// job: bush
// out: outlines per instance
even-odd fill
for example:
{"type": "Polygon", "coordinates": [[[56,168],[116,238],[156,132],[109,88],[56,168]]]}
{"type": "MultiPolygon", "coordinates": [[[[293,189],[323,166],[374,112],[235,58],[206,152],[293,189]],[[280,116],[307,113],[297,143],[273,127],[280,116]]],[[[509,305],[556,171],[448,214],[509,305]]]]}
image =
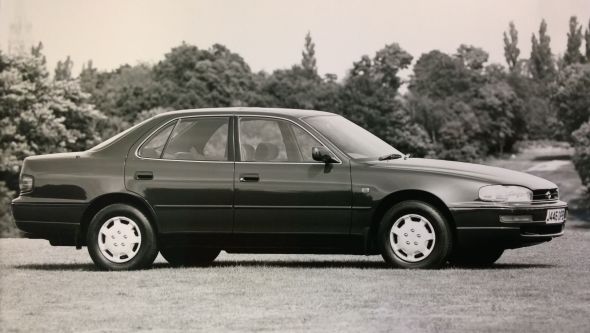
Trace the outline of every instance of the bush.
{"type": "Polygon", "coordinates": [[[14,192],[11,191],[6,187],[4,182],[0,182],[0,237],[19,237],[19,232],[14,222],[10,209],[10,202],[13,196],[14,196],[14,192]]]}
{"type": "Polygon", "coordinates": [[[574,154],[573,159],[574,164],[579,174],[583,184],[590,190],[590,121],[586,121],[580,128],[573,132],[572,137],[574,145],[575,150],[574,154]]]}

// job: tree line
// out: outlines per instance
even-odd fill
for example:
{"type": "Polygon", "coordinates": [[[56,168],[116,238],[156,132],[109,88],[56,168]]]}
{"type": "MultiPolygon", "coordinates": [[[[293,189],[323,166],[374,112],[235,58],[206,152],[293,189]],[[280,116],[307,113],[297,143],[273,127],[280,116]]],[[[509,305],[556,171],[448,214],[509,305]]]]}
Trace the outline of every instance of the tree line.
{"type": "Polygon", "coordinates": [[[531,52],[527,59],[520,53],[518,28],[511,22],[503,36],[506,65],[488,62],[489,54],[479,47],[462,43],[452,55],[434,49],[415,58],[396,43],[388,44],[373,54],[363,56],[352,64],[345,77],[340,80],[333,74],[319,75],[314,43],[309,32],[305,38],[300,64],[270,72],[254,72],[240,55],[219,44],[204,49],[185,43],[173,48],[156,64],[123,65],[112,71],[98,71],[91,61],[85,62],[77,78],[72,75],[73,62],[70,57],[58,62],[51,76],[40,44],[32,49],[30,54],[13,56],[0,53],[0,173],[2,177],[0,184],[0,221],[8,218],[5,202],[18,188],[18,173],[23,159],[30,155],[86,149],[139,121],[168,110],[207,107],[248,106],[317,109],[342,114],[403,151],[414,155],[465,161],[478,160],[490,155],[512,152],[517,141],[527,139],[567,140],[575,146],[574,162],[585,184],[590,184],[590,23],[584,28],[575,16],[570,18],[565,54],[557,57],[552,51],[546,21],[541,21],[538,32],[530,36],[531,52]],[[402,79],[400,71],[411,68],[413,72],[408,79],[402,79]]]}

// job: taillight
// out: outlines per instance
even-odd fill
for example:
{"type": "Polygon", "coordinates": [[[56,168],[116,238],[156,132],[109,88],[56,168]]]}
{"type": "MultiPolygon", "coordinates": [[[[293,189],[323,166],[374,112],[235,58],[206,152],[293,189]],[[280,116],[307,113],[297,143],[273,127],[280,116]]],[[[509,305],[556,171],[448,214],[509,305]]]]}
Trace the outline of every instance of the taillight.
{"type": "Polygon", "coordinates": [[[30,192],[33,190],[34,186],[34,180],[33,176],[27,175],[22,175],[20,179],[19,186],[21,194],[22,193],[30,192]]]}

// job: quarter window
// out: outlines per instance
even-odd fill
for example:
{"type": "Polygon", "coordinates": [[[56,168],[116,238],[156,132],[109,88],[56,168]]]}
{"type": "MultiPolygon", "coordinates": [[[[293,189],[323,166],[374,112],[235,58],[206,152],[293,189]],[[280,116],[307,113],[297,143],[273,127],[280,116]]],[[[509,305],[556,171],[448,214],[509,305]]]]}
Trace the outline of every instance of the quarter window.
{"type": "Polygon", "coordinates": [[[172,122],[157,131],[142,147],[139,152],[139,156],[146,158],[160,158],[167,140],[176,122],[172,122]]]}

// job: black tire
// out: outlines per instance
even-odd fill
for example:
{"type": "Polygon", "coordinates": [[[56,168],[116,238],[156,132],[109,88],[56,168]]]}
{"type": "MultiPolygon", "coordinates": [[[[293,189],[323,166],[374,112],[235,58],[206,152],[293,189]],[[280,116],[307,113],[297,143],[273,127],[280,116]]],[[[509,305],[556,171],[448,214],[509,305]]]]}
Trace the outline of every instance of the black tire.
{"type": "MultiPolygon", "coordinates": [[[[417,269],[432,269],[441,267],[445,264],[451,252],[453,239],[451,228],[443,215],[433,206],[424,202],[411,200],[399,203],[390,208],[384,215],[381,221],[378,233],[378,237],[382,256],[386,262],[395,267],[417,269]],[[399,219],[406,216],[412,216],[412,222],[416,216],[425,218],[432,227],[424,227],[430,236],[434,234],[434,239],[429,241],[424,241],[430,252],[421,258],[411,258],[412,260],[419,260],[414,262],[409,261],[410,257],[402,258],[404,252],[397,249],[398,255],[390,238],[394,223],[399,219]]],[[[393,242],[399,242],[398,236],[392,236],[393,242]]],[[[422,237],[419,233],[416,237],[422,237]]],[[[413,233],[415,229],[411,229],[413,233]]]]}
{"type": "Polygon", "coordinates": [[[211,264],[217,257],[221,251],[217,249],[189,247],[166,247],[160,249],[160,252],[165,259],[174,267],[184,267],[207,266],[211,264]]]}
{"type": "Polygon", "coordinates": [[[491,267],[502,255],[505,249],[499,248],[487,248],[483,249],[463,249],[459,250],[455,253],[449,259],[450,264],[454,266],[463,267],[491,267]]]}
{"type": "Polygon", "coordinates": [[[155,231],[148,219],[141,211],[134,207],[124,204],[112,204],[98,211],[89,224],[86,236],[88,251],[93,261],[100,269],[107,270],[132,270],[149,268],[153,263],[158,253],[157,238],[155,231]],[[138,227],[133,229],[136,235],[141,236],[141,241],[137,244],[132,245],[136,252],[132,258],[124,262],[116,262],[112,261],[114,257],[109,258],[107,254],[103,254],[100,248],[99,241],[99,235],[105,236],[99,232],[103,226],[116,217],[120,217],[131,220],[138,227]]]}

